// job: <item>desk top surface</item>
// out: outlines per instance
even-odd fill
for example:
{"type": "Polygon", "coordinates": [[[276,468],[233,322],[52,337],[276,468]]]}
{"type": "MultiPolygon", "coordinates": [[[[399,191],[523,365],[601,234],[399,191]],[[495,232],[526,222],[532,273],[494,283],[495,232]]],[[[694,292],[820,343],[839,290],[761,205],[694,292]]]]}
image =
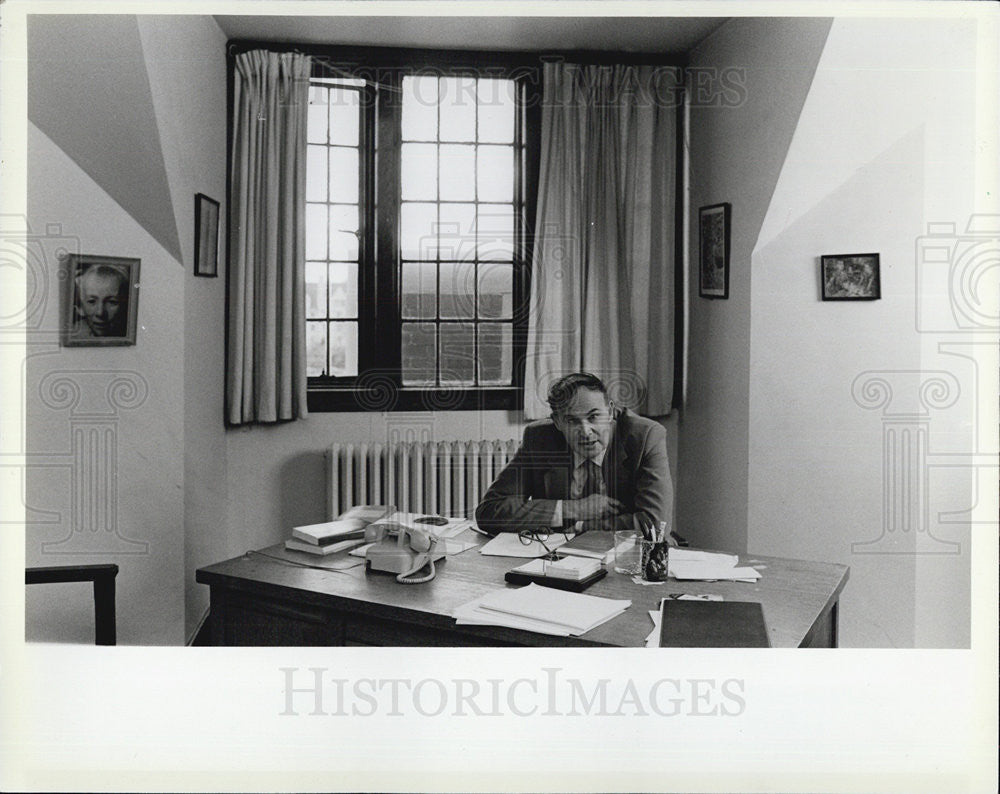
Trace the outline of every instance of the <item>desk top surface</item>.
{"type": "MultiPolygon", "coordinates": [[[[286,550],[279,544],[197,570],[196,580],[203,584],[297,601],[466,634],[503,643],[546,646],[587,645],[641,647],[653,627],[648,614],[666,593],[717,594],[730,601],[756,601],[762,604],[772,647],[798,647],[820,615],[836,602],[848,578],[849,569],[843,565],[740,554],[739,565],[751,565],[762,574],[757,583],[676,581],[644,586],[633,583],[630,578],[610,570],[607,576],[584,591],[589,595],[633,601],[623,614],[579,637],[562,638],[500,627],[456,626],[451,614],[456,607],[494,590],[511,586],[504,581],[504,574],[525,560],[481,555],[476,547],[438,562],[436,579],[420,585],[399,585],[391,574],[366,574],[362,559],[356,567],[337,571],[300,567],[273,559],[319,566],[346,558],[346,553],[324,557],[286,550]]],[[[468,530],[459,537],[484,542],[488,539],[468,530]]]]}

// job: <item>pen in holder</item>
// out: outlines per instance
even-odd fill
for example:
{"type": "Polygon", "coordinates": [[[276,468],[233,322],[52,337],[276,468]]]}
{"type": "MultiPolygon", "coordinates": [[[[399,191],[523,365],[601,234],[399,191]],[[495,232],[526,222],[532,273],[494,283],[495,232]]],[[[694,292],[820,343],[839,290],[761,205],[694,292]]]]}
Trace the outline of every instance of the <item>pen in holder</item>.
{"type": "Polygon", "coordinates": [[[649,521],[640,522],[641,537],[640,544],[640,571],[643,580],[655,582],[664,581],[668,579],[669,551],[669,544],[667,540],[666,522],[657,523],[649,521]]]}

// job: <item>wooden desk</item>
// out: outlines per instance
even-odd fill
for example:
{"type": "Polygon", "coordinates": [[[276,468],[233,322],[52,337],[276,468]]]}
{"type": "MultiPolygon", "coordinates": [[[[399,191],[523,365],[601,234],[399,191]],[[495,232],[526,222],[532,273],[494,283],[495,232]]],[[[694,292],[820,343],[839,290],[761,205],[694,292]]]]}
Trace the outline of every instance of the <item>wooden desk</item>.
{"type": "MultiPolygon", "coordinates": [[[[631,599],[633,605],[621,615],[580,637],[557,637],[501,627],[457,625],[450,615],[454,608],[492,590],[507,587],[503,573],[522,562],[511,558],[487,557],[472,549],[437,563],[437,577],[427,584],[407,585],[397,583],[392,575],[366,574],[363,566],[336,572],[296,567],[253,553],[197,570],[196,581],[211,586],[211,640],[214,645],[253,646],[282,645],[489,646],[590,646],[641,647],[652,628],[648,613],[665,593],[718,593],[725,599],[761,602],[773,647],[837,647],[837,601],[850,573],[846,566],[742,554],[739,565],[754,565],[763,574],[757,583],[670,581],[664,585],[640,586],[613,571],[585,592],[596,596],[631,599]]],[[[261,551],[286,560],[322,565],[327,558],[286,550],[280,544],[261,551]]],[[[468,530],[461,538],[486,539],[468,530]]]]}

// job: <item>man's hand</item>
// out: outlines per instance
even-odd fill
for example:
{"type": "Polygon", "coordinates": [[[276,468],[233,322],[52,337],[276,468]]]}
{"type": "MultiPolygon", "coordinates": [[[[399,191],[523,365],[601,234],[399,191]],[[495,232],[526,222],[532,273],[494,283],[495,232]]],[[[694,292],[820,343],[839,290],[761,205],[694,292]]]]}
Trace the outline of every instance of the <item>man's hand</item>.
{"type": "Polygon", "coordinates": [[[565,519],[572,521],[589,521],[614,516],[624,511],[624,505],[617,500],[602,494],[593,494],[584,498],[576,500],[564,500],[563,505],[563,514],[565,519]]]}

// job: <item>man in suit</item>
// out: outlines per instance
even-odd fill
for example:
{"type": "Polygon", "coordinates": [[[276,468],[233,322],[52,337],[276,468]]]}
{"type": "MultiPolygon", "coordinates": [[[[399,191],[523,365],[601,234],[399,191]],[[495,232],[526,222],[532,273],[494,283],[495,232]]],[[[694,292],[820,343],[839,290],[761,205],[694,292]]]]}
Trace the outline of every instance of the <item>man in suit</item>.
{"type": "Polygon", "coordinates": [[[600,379],[588,373],[573,373],[558,380],[547,394],[552,418],[535,422],[526,427],[519,450],[484,495],[476,510],[477,526],[489,533],[527,529],[633,529],[633,517],[669,522],[672,511],[672,489],[663,426],[624,409],[616,409],[600,379]]]}

